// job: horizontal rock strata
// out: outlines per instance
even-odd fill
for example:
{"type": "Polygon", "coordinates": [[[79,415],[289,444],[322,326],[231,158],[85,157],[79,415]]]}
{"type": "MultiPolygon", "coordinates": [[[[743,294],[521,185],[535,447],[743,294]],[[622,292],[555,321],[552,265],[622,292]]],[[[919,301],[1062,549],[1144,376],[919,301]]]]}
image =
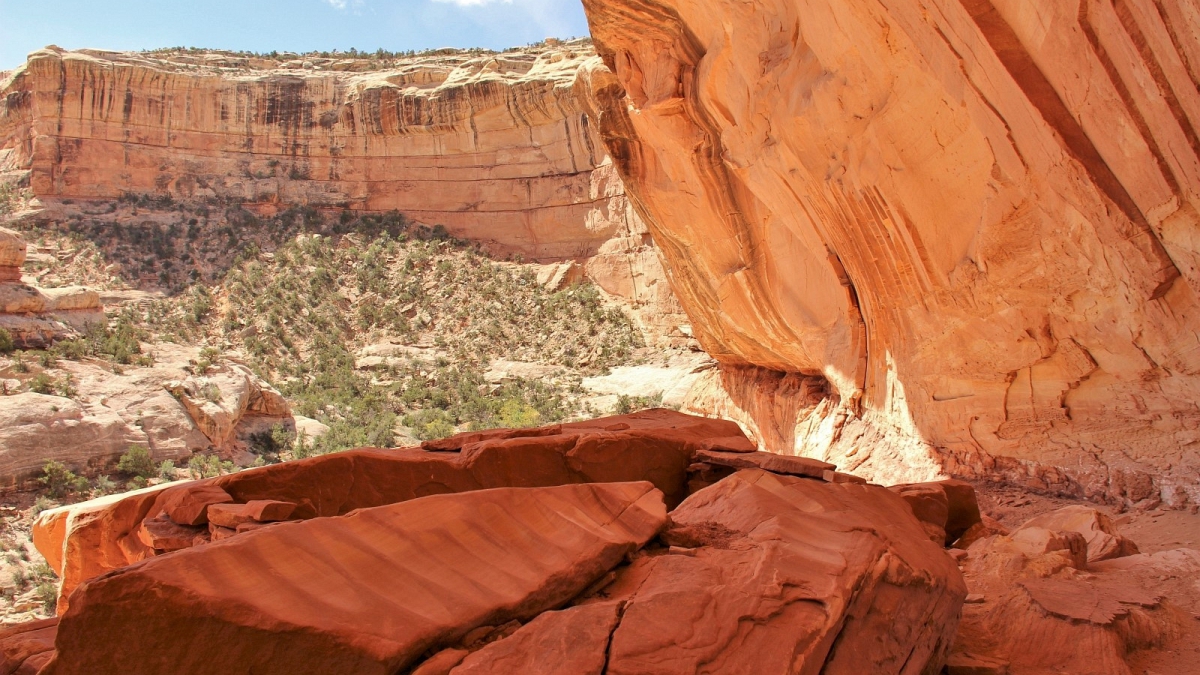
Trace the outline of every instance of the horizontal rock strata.
{"type": "Polygon", "coordinates": [[[295,205],[370,211],[400,210],[421,223],[444,225],[455,235],[494,244],[497,249],[534,258],[567,258],[591,255],[619,231],[629,233],[625,195],[573,84],[577,69],[595,55],[585,42],[502,55],[443,54],[395,62],[390,69],[361,72],[283,68],[268,61],[221,67],[191,63],[189,57],[50,48],[36,51],[0,87],[0,165],[30,171],[30,188],[38,198],[116,198],[126,193],[174,196],[181,199],[219,197],[269,207],[295,205]]]}
{"type": "Polygon", "coordinates": [[[693,0],[585,0],[591,31],[607,68],[591,70],[588,82],[604,142],[668,264],[670,277],[702,344],[724,367],[707,408],[750,419],[770,450],[816,456],[888,483],[927,480],[940,472],[1000,476],[1038,488],[1127,503],[1199,501],[1196,398],[1200,390],[1198,201],[1200,197],[1200,91],[1197,87],[1197,14],[1179,3],[1146,1],[1042,3],[1031,0],[698,2],[693,0]]]}

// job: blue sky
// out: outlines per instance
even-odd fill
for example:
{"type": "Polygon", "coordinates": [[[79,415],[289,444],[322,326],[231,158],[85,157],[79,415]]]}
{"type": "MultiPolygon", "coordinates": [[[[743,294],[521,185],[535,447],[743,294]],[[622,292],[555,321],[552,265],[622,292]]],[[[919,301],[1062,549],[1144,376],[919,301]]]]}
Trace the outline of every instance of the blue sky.
{"type": "Polygon", "coordinates": [[[188,46],[267,52],[346,49],[373,50],[381,47],[393,51],[442,47],[483,47],[496,49],[527,44],[548,37],[584,36],[588,32],[580,0],[0,0],[0,71],[21,64],[29,52],[51,43],[66,48],[92,47],[125,50],[188,46]]]}

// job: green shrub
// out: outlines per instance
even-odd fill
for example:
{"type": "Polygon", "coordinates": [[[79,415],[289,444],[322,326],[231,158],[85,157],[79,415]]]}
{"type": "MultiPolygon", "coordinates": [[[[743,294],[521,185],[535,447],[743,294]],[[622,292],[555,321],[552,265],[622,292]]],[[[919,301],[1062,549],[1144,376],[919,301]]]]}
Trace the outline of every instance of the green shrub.
{"type": "Polygon", "coordinates": [[[49,375],[44,372],[40,372],[29,381],[29,390],[35,393],[48,395],[54,393],[55,389],[54,381],[49,375]]]}
{"type": "Polygon", "coordinates": [[[59,396],[67,398],[72,398],[78,393],[73,384],[73,379],[71,374],[67,373],[62,380],[55,384],[55,388],[59,396]]]}
{"type": "Polygon", "coordinates": [[[44,511],[53,508],[57,505],[44,495],[40,495],[36,498],[31,510],[32,516],[35,517],[44,511]]]}
{"type": "Polygon", "coordinates": [[[157,467],[152,459],[148,448],[140,444],[130,445],[128,450],[119,458],[117,468],[122,473],[137,478],[147,479],[157,474],[157,467]]]}
{"type": "Polygon", "coordinates": [[[15,350],[15,341],[10,331],[6,329],[0,328],[0,353],[9,354],[15,350]]]}
{"type": "Polygon", "coordinates": [[[176,466],[172,460],[165,460],[158,466],[158,474],[159,478],[165,481],[172,481],[177,480],[176,473],[176,466]]]}
{"type": "Polygon", "coordinates": [[[108,476],[104,475],[99,475],[94,482],[93,493],[96,496],[102,496],[114,493],[116,491],[117,487],[116,483],[108,476]]]}
{"type": "Polygon", "coordinates": [[[195,455],[189,459],[188,469],[193,479],[213,478],[226,473],[231,473],[236,471],[236,466],[231,462],[225,461],[221,461],[217,455],[195,455]]]}
{"type": "Polygon", "coordinates": [[[36,589],[37,594],[42,604],[44,612],[49,615],[56,614],[58,593],[58,584],[53,581],[47,581],[40,582],[36,589]]]}
{"type": "Polygon", "coordinates": [[[45,486],[50,496],[61,499],[71,493],[80,493],[85,491],[89,488],[87,479],[74,473],[65,467],[61,462],[50,460],[43,465],[43,475],[37,479],[41,484],[45,486]]]}
{"type": "Polygon", "coordinates": [[[652,397],[638,396],[619,395],[615,410],[616,414],[628,414],[642,410],[647,409],[660,407],[662,402],[662,395],[661,392],[652,397]]]}

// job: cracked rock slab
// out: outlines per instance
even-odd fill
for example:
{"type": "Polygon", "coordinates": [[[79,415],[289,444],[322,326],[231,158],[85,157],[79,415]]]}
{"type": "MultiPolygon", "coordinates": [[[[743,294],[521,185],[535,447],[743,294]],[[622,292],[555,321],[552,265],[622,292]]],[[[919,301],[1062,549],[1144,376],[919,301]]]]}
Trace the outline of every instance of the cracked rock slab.
{"type": "Polygon", "coordinates": [[[358,511],[346,516],[286,523],[129,566],[85,583],[72,596],[71,608],[61,619],[56,645],[59,653],[44,675],[111,673],[192,675],[245,672],[267,675],[329,674],[390,675],[410,666],[423,653],[453,643],[477,627],[531,618],[570,599],[657,534],[667,521],[662,493],[646,482],[525,489],[508,488],[444,495],[358,511]]]}

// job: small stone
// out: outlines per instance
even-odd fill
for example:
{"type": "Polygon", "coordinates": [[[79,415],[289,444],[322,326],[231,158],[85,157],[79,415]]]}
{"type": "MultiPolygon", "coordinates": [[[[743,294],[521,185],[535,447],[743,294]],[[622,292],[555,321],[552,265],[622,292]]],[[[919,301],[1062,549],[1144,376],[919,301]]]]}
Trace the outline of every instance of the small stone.
{"type": "Polygon", "coordinates": [[[216,504],[209,506],[207,514],[210,522],[223,527],[236,528],[245,523],[252,522],[275,522],[285,520],[291,516],[296,507],[294,503],[281,501],[267,500],[253,500],[245,504],[216,504]]]}
{"type": "Polygon", "coordinates": [[[202,528],[180,525],[170,520],[164,514],[152,519],[146,519],[139,528],[137,534],[142,543],[151,548],[167,552],[179,550],[193,546],[197,535],[203,532],[202,528]]]}
{"type": "Polygon", "coordinates": [[[439,652],[412,671],[412,675],[447,675],[454,668],[460,664],[466,656],[470,654],[470,650],[450,648],[439,652]]]}
{"type": "Polygon", "coordinates": [[[981,594],[972,593],[967,595],[964,602],[968,604],[975,604],[984,603],[986,600],[985,596],[981,594]]]}
{"type": "Polygon", "coordinates": [[[171,521],[181,526],[193,526],[204,525],[208,523],[207,510],[210,505],[234,502],[232,496],[216,485],[206,484],[191,484],[169,489],[162,494],[161,499],[162,510],[171,521]]]}

